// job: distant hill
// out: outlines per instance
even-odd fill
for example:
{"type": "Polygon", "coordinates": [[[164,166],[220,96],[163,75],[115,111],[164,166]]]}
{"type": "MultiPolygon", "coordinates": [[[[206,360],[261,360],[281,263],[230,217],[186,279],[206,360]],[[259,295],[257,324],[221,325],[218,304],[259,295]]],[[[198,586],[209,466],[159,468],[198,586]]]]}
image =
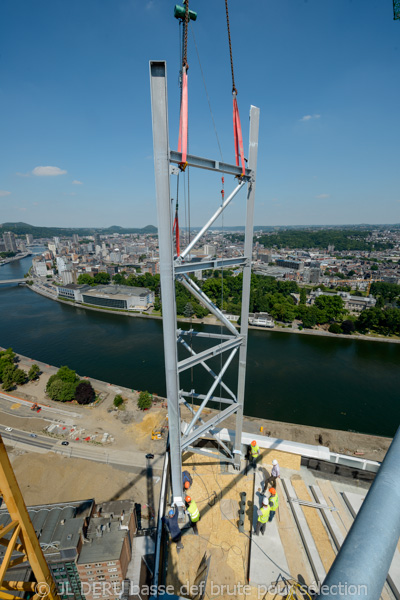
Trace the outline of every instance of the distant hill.
{"type": "Polygon", "coordinates": [[[64,237],[71,237],[74,233],[82,237],[89,235],[93,235],[97,233],[104,235],[116,233],[123,234],[129,234],[133,233],[142,234],[157,234],[157,228],[151,224],[143,228],[125,228],[114,225],[108,228],[71,228],[49,227],[42,227],[34,226],[21,222],[16,223],[4,223],[0,225],[0,235],[7,231],[11,231],[16,235],[20,235],[31,234],[35,238],[64,237]]]}

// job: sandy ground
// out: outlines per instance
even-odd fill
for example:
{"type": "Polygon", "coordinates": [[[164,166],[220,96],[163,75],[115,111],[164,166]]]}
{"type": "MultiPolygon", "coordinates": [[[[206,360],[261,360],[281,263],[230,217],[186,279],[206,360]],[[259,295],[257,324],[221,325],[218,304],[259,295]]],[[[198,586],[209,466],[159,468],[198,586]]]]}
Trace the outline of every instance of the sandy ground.
{"type": "MultiPolygon", "coordinates": [[[[132,499],[136,502],[141,503],[145,515],[147,509],[148,502],[147,487],[147,477],[140,473],[136,474],[125,470],[114,468],[109,465],[78,459],[59,456],[52,453],[40,454],[15,452],[8,449],[10,459],[19,485],[26,504],[30,505],[81,500],[93,498],[98,502],[113,500],[132,499]]],[[[158,502],[160,481],[159,477],[154,477],[153,482],[153,490],[156,506],[158,502]]]]}

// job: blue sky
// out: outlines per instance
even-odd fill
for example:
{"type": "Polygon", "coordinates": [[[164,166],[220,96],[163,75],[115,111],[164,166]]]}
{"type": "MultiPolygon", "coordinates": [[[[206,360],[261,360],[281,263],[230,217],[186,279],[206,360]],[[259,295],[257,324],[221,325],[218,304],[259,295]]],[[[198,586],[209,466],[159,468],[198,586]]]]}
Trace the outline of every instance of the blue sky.
{"type": "MultiPolygon", "coordinates": [[[[143,226],[157,223],[153,163],[148,60],[166,59],[168,74],[170,147],[177,148],[179,104],[179,27],[173,16],[173,2],[161,0],[2,0],[0,34],[0,222],[23,221],[36,225],[69,226],[143,226]]],[[[249,106],[253,104],[261,109],[255,221],[257,225],[400,223],[399,149],[400,55],[400,21],[393,21],[392,0],[279,0],[256,3],[230,0],[230,19],[238,100],[247,155],[249,106]]],[[[192,24],[225,162],[234,162],[231,84],[224,1],[190,1],[190,8],[198,11],[198,20],[192,24]]],[[[189,35],[189,152],[218,160],[219,152],[191,31],[189,35]]],[[[220,203],[221,180],[214,174],[190,171],[190,201],[191,225],[201,225],[220,203]]],[[[223,225],[243,224],[245,193],[241,193],[224,217],[223,225]]],[[[181,224],[186,224],[183,206],[184,192],[180,190],[181,224]]],[[[227,193],[235,183],[226,177],[227,193]]],[[[171,196],[176,192],[176,182],[173,178],[171,196]]]]}

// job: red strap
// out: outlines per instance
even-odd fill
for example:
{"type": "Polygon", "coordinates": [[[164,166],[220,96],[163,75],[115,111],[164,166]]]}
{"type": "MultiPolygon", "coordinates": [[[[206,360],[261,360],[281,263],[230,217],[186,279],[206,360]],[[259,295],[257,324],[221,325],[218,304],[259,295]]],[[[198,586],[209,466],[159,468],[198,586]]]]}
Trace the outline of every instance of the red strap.
{"type": "Polygon", "coordinates": [[[186,68],[183,69],[182,84],[182,95],[180,117],[179,133],[178,148],[178,152],[182,152],[182,164],[186,163],[187,157],[187,148],[188,126],[188,88],[186,68]]]}
{"type": "Polygon", "coordinates": [[[176,209],[175,220],[174,218],[173,228],[173,232],[175,231],[176,246],[177,256],[180,256],[180,242],[179,225],[178,216],[178,212],[176,209]]]}
{"type": "Polygon", "coordinates": [[[239,152],[240,154],[240,158],[242,169],[242,174],[245,175],[245,166],[243,144],[242,131],[236,95],[235,93],[233,96],[233,117],[234,139],[235,151],[236,165],[239,166],[239,152]]]}

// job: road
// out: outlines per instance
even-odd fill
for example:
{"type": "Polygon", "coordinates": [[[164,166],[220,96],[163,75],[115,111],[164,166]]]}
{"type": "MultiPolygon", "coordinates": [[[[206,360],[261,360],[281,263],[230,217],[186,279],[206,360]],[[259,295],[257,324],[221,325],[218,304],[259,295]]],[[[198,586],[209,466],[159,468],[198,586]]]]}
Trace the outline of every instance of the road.
{"type": "Polygon", "coordinates": [[[11,415],[26,418],[39,417],[49,421],[60,421],[61,419],[64,421],[73,424],[77,418],[79,419],[83,416],[77,412],[50,407],[40,403],[39,404],[42,410],[38,413],[31,410],[32,406],[32,402],[8,394],[0,393],[0,407],[1,411],[11,415]],[[18,405],[18,413],[11,407],[17,405],[18,405]],[[65,418],[69,419],[66,421],[65,418]]]}
{"type": "MultiPolygon", "coordinates": [[[[78,458],[107,464],[116,467],[127,467],[134,472],[140,472],[147,469],[148,463],[145,453],[113,450],[102,447],[94,446],[88,443],[76,443],[70,442],[68,446],[63,446],[60,440],[41,435],[34,438],[28,433],[22,430],[14,429],[10,432],[5,431],[4,426],[0,426],[1,435],[6,443],[16,449],[37,452],[44,452],[51,451],[65,456],[71,458],[78,458]]],[[[162,470],[164,458],[164,454],[154,455],[152,462],[153,470],[158,472],[162,470]]]]}

